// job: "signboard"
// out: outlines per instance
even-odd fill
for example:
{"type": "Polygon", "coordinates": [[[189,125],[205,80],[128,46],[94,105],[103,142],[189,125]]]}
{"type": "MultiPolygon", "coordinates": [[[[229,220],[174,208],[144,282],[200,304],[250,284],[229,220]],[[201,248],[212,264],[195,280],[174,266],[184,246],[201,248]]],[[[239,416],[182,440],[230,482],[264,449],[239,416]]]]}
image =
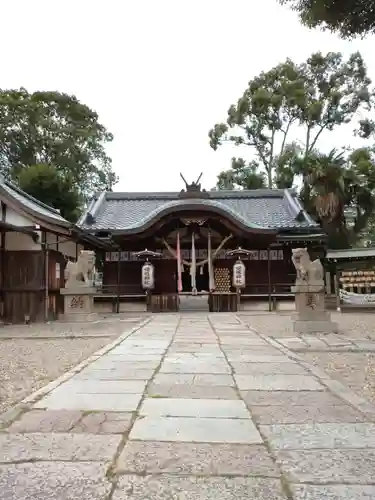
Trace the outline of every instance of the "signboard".
{"type": "Polygon", "coordinates": [[[237,260],[233,266],[233,277],[232,281],[233,287],[238,288],[244,288],[246,285],[246,268],[244,264],[241,260],[237,260]]]}
{"type": "MultiPolygon", "coordinates": [[[[136,251],[124,251],[120,252],[106,252],[106,262],[117,262],[120,258],[120,261],[139,261],[140,259],[133,253],[136,251]]],[[[242,260],[255,260],[268,261],[268,250],[250,250],[250,254],[247,256],[241,257],[242,260]]],[[[281,249],[272,249],[270,252],[270,261],[284,260],[284,251],[281,249]]],[[[207,249],[196,249],[196,255],[197,261],[208,259],[207,249]]],[[[156,249],[155,252],[162,254],[162,259],[174,260],[174,258],[167,249],[156,249]]],[[[221,249],[215,256],[216,259],[233,259],[225,254],[231,250],[227,249],[221,249]]],[[[191,259],[191,249],[181,249],[181,258],[190,261],[191,259]]]]}
{"type": "Polygon", "coordinates": [[[154,266],[149,262],[145,262],[142,267],[142,288],[146,290],[153,289],[155,284],[154,279],[154,266]]]}

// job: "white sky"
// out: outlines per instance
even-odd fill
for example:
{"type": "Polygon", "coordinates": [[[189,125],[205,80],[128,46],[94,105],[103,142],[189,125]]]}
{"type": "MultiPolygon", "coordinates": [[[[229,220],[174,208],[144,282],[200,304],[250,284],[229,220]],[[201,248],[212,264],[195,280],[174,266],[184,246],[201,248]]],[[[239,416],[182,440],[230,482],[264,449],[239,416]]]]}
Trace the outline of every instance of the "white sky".
{"type": "MultiPolygon", "coordinates": [[[[347,42],[329,34],[303,28],[294,14],[274,0],[169,0],[66,0],[62,2],[47,0],[2,0],[2,25],[0,33],[2,67],[1,88],[13,88],[23,86],[30,90],[57,90],[74,94],[83,102],[98,112],[101,121],[116,137],[108,149],[120,181],[115,190],[140,191],[180,190],[183,186],[179,174],[181,170],[190,183],[203,171],[202,184],[207,188],[214,186],[218,172],[229,167],[231,157],[238,154],[238,149],[226,146],[216,152],[209,147],[207,132],[216,122],[225,121],[228,107],[240,97],[250,79],[261,71],[266,70],[289,57],[302,62],[314,51],[341,51],[347,54],[360,50],[368,65],[370,75],[375,81],[375,64],[371,56],[374,38],[363,41],[347,42]]],[[[342,131],[333,137],[327,134],[320,143],[323,150],[352,143],[351,134],[342,131]]]]}

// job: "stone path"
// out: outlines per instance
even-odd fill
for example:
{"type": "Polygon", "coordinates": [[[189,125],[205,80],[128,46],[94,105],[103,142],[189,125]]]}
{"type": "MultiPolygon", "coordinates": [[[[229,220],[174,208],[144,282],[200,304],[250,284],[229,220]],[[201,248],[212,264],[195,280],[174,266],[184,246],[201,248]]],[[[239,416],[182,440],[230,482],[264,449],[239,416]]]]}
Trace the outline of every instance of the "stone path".
{"type": "Polygon", "coordinates": [[[7,415],[0,417],[0,496],[2,500],[246,500],[252,499],[283,500],[361,500],[375,498],[375,408],[317,368],[309,365],[284,345],[251,330],[233,314],[156,315],[136,331],[128,334],[43,390],[33,395],[7,415]]]}

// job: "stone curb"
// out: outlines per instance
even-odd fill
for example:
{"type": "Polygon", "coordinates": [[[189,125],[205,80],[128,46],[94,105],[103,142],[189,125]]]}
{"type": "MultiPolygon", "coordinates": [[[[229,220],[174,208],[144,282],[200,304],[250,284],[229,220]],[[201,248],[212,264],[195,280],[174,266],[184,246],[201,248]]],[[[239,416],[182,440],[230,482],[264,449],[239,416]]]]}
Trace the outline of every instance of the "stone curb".
{"type": "Polygon", "coordinates": [[[295,361],[312,373],[315,377],[319,379],[323,385],[340,398],[372,420],[375,418],[375,405],[371,403],[366,399],[358,395],[340,382],[333,379],[318,367],[314,366],[307,362],[300,356],[287,348],[276,340],[257,332],[245,323],[239,318],[238,318],[240,322],[247,326],[251,331],[255,331],[261,338],[271,345],[275,347],[286,355],[291,359],[295,361]]]}
{"type": "Polygon", "coordinates": [[[0,414],[0,426],[3,427],[17,418],[22,413],[31,408],[33,404],[63,383],[65,382],[81,371],[90,364],[98,359],[113,349],[131,335],[140,329],[151,321],[150,317],[142,321],[137,325],[117,338],[115,341],[105,346],[68,371],[63,374],[59,377],[31,394],[15,405],[11,408],[0,414]]]}

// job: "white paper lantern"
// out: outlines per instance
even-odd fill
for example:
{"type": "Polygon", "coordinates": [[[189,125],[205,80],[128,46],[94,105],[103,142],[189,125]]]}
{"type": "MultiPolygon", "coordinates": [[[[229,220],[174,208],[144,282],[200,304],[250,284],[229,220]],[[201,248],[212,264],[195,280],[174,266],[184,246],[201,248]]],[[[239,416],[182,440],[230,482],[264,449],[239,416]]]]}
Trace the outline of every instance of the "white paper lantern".
{"type": "Polygon", "coordinates": [[[244,264],[241,260],[237,260],[233,266],[233,276],[232,280],[234,289],[235,288],[244,288],[246,285],[246,268],[244,264]]]}
{"type": "Polygon", "coordinates": [[[149,262],[145,262],[142,267],[142,288],[146,290],[153,289],[155,284],[154,273],[154,266],[149,262]]]}

